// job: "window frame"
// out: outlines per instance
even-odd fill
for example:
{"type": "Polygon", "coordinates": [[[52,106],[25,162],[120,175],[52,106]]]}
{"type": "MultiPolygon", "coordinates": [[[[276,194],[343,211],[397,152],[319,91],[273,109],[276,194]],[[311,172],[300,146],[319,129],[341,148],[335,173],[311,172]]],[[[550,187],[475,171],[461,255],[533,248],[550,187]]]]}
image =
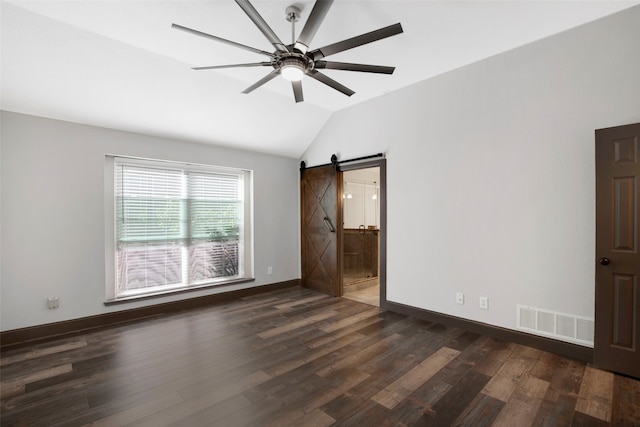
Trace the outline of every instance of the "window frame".
{"type": "Polygon", "coordinates": [[[248,169],[209,165],[205,164],[152,159],[118,155],[105,155],[105,164],[104,198],[105,212],[105,304],[136,300],[151,297],[172,294],[247,282],[255,280],[254,273],[254,260],[253,171],[248,169]],[[230,174],[238,175],[243,177],[242,193],[244,210],[242,232],[239,240],[241,265],[237,275],[230,278],[220,277],[185,285],[179,284],[160,286],[138,291],[131,291],[124,295],[117,295],[116,270],[117,228],[116,205],[116,188],[115,179],[116,163],[186,171],[195,172],[230,174]]]}

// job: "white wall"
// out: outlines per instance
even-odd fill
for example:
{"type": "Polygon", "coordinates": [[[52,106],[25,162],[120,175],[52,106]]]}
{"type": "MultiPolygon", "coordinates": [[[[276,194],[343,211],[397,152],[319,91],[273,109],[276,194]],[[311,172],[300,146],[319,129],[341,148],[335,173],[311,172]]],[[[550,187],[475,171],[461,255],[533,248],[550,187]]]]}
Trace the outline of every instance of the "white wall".
{"type": "Polygon", "coordinates": [[[595,203],[594,129],[640,122],[640,6],[634,8],[437,77],[334,114],[301,159],[311,166],[323,163],[335,152],[340,160],[381,152],[387,153],[388,225],[387,297],[391,301],[508,328],[515,329],[516,303],[592,318],[594,314],[595,203]],[[466,305],[455,305],[455,291],[465,292],[466,305]],[[489,310],[478,309],[479,296],[489,297],[489,310]]]}
{"type": "Polygon", "coordinates": [[[298,189],[298,162],[294,159],[171,140],[6,112],[2,112],[1,202],[1,327],[3,331],[204,295],[299,278],[298,189]],[[254,169],[255,282],[105,307],[104,175],[105,153],[254,169]],[[50,296],[59,296],[61,308],[48,311],[45,299],[50,296]],[[266,275],[268,265],[273,267],[273,275],[266,275]]]}

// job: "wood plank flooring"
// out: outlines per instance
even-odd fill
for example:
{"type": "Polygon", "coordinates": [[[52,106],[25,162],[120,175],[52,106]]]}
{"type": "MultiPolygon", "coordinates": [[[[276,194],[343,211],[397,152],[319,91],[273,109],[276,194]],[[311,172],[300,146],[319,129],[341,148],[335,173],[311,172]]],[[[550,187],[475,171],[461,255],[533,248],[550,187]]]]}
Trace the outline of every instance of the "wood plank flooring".
{"type": "Polygon", "coordinates": [[[389,312],[348,299],[332,298],[304,289],[290,288],[213,306],[3,352],[0,356],[1,426],[306,426],[558,426],[640,426],[640,381],[595,369],[589,364],[507,342],[389,312]]]}

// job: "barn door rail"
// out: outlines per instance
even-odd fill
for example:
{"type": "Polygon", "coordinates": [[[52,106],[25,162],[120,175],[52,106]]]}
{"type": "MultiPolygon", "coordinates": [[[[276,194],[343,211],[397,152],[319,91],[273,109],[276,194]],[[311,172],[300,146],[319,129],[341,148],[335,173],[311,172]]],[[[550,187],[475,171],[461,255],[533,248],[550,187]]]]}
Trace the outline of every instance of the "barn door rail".
{"type": "Polygon", "coordinates": [[[337,165],[359,161],[367,160],[377,158],[384,158],[385,154],[383,153],[379,153],[371,155],[356,158],[338,161],[336,154],[332,154],[330,163],[308,167],[307,167],[305,162],[303,161],[300,162],[300,177],[302,178],[305,170],[314,168],[327,166],[332,165],[334,168],[334,172],[337,167],[337,165]]]}

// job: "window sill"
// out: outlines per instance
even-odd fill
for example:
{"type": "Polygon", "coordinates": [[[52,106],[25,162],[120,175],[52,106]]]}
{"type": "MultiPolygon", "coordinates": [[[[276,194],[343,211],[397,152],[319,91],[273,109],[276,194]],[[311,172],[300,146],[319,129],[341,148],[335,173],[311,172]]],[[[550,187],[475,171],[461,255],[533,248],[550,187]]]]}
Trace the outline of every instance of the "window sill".
{"type": "Polygon", "coordinates": [[[107,306],[115,305],[124,303],[138,301],[171,295],[186,293],[206,289],[217,288],[237,284],[254,282],[256,278],[244,278],[242,279],[232,280],[221,283],[212,283],[162,291],[122,297],[111,299],[104,301],[104,305],[107,306]]]}

